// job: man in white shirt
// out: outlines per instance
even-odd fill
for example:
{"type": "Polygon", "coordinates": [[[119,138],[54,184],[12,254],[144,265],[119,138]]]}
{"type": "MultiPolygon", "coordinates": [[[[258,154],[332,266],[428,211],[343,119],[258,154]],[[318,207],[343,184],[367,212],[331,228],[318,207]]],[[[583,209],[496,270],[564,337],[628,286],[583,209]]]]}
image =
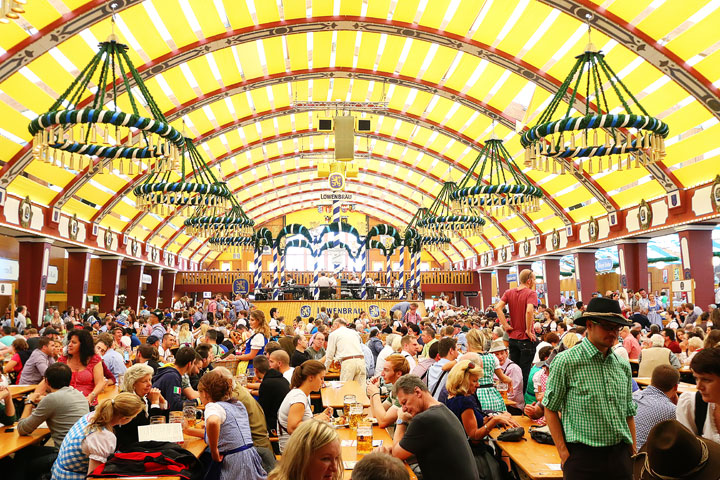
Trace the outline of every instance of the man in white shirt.
{"type": "Polygon", "coordinates": [[[325,360],[326,367],[329,368],[333,361],[338,359],[341,363],[340,381],[356,380],[359,384],[365,385],[366,377],[365,357],[360,346],[361,340],[359,334],[355,331],[351,330],[346,327],[347,323],[344,319],[336,319],[333,323],[333,329],[328,338],[328,343],[325,360]]]}
{"type": "Polygon", "coordinates": [[[331,285],[330,279],[324,274],[326,273],[321,273],[317,283],[317,286],[321,288],[324,287],[330,287],[331,285]]]}
{"type": "Polygon", "coordinates": [[[420,347],[415,336],[411,335],[404,335],[401,340],[401,355],[407,360],[411,372],[417,364],[416,356],[419,351],[421,351],[422,347],[420,347]]]}

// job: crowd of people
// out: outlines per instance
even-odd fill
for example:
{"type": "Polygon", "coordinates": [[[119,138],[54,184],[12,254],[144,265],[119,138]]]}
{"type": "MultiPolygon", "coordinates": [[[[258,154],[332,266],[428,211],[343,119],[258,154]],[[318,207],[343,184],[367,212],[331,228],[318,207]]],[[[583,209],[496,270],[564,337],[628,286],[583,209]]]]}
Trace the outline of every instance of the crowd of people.
{"type": "Polygon", "coordinates": [[[8,383],[39,385],[22,403],[13,402],[5,385],[0,385],[2,424],[16,423],[19,435],[28,435],[44,422],[50,429],[53,446],[36,445],[20,450],[5,467],[10,479],[40,478],[44,474],[60,480],[84,478],[116,452],[134,448],[138,441],[138,427],[190,405],[204,405],[204,429],[186,426],[184,433],[205,438],[209,449],[201,467],[213,478],[342,478],[343,468],[338,437],[331,425],[336,412],[322,406],[312,394],[322,389],[327,371],[339,368],[339,381],[355,381],[364,387],[370,401],[369,414],[390,430],[394,440],[356,465],[353,478],[408,478],[403,459],[419,478],[504,479],[512,475],[489,432],[518,426],[515,415],[528,415],[538,425],[548,425],[567,478],[633,478],[637,451],[642,448],[644,469],[655,464],[650,450],[656,427],[675,420],[705,443],[720,442],[720,347],[720,309],[699,312],[689,303],[676,311],[641,289],[628,300],[619,300],[619,291],[596,296],[587,303],[564,303],[550,308],[538,302],[531,270],[520,271],[518,287],[507,290],[488,310],[454,306],[440,295],[422,316],[417,302],[401,301],[374,319],[364,312],[351,320],[320,310],[317,318],[283,319],[273,307],[267,316],[242,294],[231,300],[221,294],[198,305],[183,297],[165,311],[120,309],[100,317],[96,309],[49,311],[39,329],[27,323],[20,306],[13,325],[4,325],[0,345],[7,360],[2,367],[8,383]],[[678,395],[679,369],[689,365],[700,393],[678,395]],[[642,391],[630,373],[635,362],[641,376],[650,377],[650,385],[642,391]],[[115,383],[122,393],[98,404],[98,395],[115,383]]]}

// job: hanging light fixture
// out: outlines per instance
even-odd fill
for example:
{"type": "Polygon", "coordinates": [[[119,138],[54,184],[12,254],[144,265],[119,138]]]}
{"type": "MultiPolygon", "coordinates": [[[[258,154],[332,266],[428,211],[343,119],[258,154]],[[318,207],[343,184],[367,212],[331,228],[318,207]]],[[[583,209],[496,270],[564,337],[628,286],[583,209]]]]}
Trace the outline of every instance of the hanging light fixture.
{"type": "MultiPolygon", "coordinates": [[[[33,158],[78,171],[91,164],[97,158],[110,160],[101,163],[100,174],[105,166],[118,168],[121,173],[134,174],[134,170],[168,171],[177,167],[183,142],[183,135],[169,124],[130,60],[127,45],[119,43],[113,32],[106,42],[100,43],[98,51],[65,91],[46,112],[32,120],[28,128],[33,138],[33,158]],[[121,103],[130,105],[132,113],[120,111],[118,104],[121,85],[127,96],[121,103]]],[[[115,17],[113,12],[112,23],[114,32],[115,17]]]]}
{"type": "Polygon", "coordinates": [[[510,205],[526,213],[539,210],[539,200],[543,195],[541,190],[532,184],[522,171],[517,167],[501,140],[493,138],[487,141],[472,165],[455,190],[449,194],[457,213],[466,213],[477,209],[484,213],[496,216],[510,216],[510,205]],[[473,178],[477,172],[477,181],[473,178]]]}
{"type": "Polygon", "coordinates": [[[456,214],[451,206],[452,199],[451,198],[452,193],[456,191],[457,187],[454,182],[445,182],[441,190],[431,206],[423,216],[417,219],[417,227],[421,235],[425,237],[448,237],[453,236],[457,237],[462,236],[467,237],[480,234],[486,222],[482,217],[478,216],[473,208],[469,208],[467,214],[460,215],[456,214]]]}
{"type": "Polygon", "coordinates": [[[239,253],[243,251],[248,251],[253,249],[255,239],[252,235],[250,236],[223,236],[211,237],[208,241],[210,248],[214,251],[229,251],[232,253],[239,253]]]}
{"type": "Polygon", "coordinates": [[[230,197],[230,203],[231,207],[228,211],[220,215],[205,215],[203,209],[199,209],[190,217],[183,222],[188,234],[203,237],[251,237],[255,234],[253,227],[255,222],[247,216],[241,206],[234,197],[230,197]]]}
{"type": "Polygon", "coordinates": [[[212,171],[207,165],[190,138],[185,138],[180,157],[181,161],[180,181],[172,181],[175,174],[169,171],[163,172],[156,172],[148,176],[142,184],[134,188],[133,192],[137,199],[137,208],[147,212],[153,212],[162,215],[169,215],[171,207],[179,207],[185,216],[190,216],[190,208],[197,208],[193,215],[214,217],[223,214],[231,205],[232,194],[225,183],[217,179],[212,171]],[[186,165],[193,174],[189,177],[191,181],[186,180],[186,165]]]}
{"type": "Polygon", "coordinates": [[[25,6],[28,2],[25,0],[0,0],[0,23],[9,23],[9,20],[18,20],[21,14],[25,13],[25,6]]]}
{"type": "Polygon", "coordinates": [[[598,51],[590,41],[590,20],[593,15],[587,15],[588,33],[588,44],[584,53],[576,57],[577,61],[553,98],[539,117],[537,123],[521,135],[521,143],[525,150],[524,166],[554,174],[586,170],[590,174],[601,171],[644,166],[658,162],[665,156],[664,140],[669,134],[669,126],[657,118],[650,116],[606,61],[602,52],[598,51]],[[564,98],[570,99],[564,115],[559,110],[564,98]],[[578,101],[585,103],[579,112],[574,112],[578,101]]]}

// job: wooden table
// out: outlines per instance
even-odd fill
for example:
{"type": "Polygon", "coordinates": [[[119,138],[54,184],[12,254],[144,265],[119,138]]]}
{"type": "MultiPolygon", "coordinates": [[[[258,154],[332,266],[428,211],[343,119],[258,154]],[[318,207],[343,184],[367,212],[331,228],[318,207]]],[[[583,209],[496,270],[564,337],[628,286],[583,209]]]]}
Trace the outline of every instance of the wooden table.
{"type": "Polygon", "coordinates": [[[692,369],[688,366],[684,366],[680,368],[679,371],[682,374],[692,374],[692,369]]]}
{"type": "Polygon", "coordinates": [[[201,453],[205,450],[207,446],[204,440],[200,438],[187,435],[184,435],[184,443],[182,447],[192,453],[194,456],[199,457],[201,453]]]}
{"type": "MultiPolygon", "coordinates": [[[[678,383],[678,393],[684,393],[688,392],[693,393],[697,391],[697,386],[693,384],[682,382],[678,383]]],[[[651,381],[651,377],[638,377],[635,379],[639,386],[646,386],[650,385],[651,381]]]]}
{"type": "MultiPolygon", "coordinates": [[[[383,446],[392,446],[392,438],[389,434],[386,429],[375,426],[373,428],[373,441],[379,440],[383,440],[383,446]]],[[[365,455],[357,453],[357,449],[353,446],[341,447],[342,453],[342,458],[344,462],[351,461],[358,461],[365,455]]],[[[337,428],[337,433],[341,440],[356,440],[356,431],[346,427],[337,428]]],[[[347,480],[351,479],[352,470],[345,470],[344,475],[344,479],[347,480]]],[[[416,480],[416,476],[408,466],[406,466],[412,480],[416,480]]]]}
{"type": "Polygon", "coordinates": [[[344,406],[343,399],[345,395],[355,395],[357,402],[362,403],[364,407],[370,407],[370,401],[366,394],[364,385],[360,385],[355,381],[350,381],[346,382],[329,382],[327,387],[321,389],[322,402],[324,407],[341,408],[344,406]]]}
{"type": "MultiPolygon", "coordinates": [[[[525,428],[525,441],[515,442],[498,442],[499,446],[510,458],[518,468],[521,478],[534,480],[539,479],[563,479],[563,474],[559,467],[561,463],[559,455],[555,446],[551,445],[541,444],[531,439],[529,429],[532,424],[530,418],[523,416],[513,416],[513,419],[521,426],[525,428]],[[549,465],[557,466],[558,470],[553,470],[549,465]]],[[[494,429],[491,434],[494,439],[503,431],[499,429],[494,429]]]]}
{"type": "Polygon", "coordinates": [[[107,399],[111,399],[118,395],[119,391],[118,386],[113,384],[107,386],[98,394],[97,398],[98,404],[107,399]]]}
{"type": "Polygon", "coordinates": [[[6,432],[7,426],[0,427],[0,458],[3,458],[33,444],[44,441],[50,436],[50,430],[47,428],[37,428],[31,435],[25,436],[19,435],[14,424],[12,432],[6,432]]]}
{"type": "Polygon", "coordinates": [[[324,377],[326,381],[334,381],[339,380],[340,376],[340,372],[331,370],[326,372],[325,377],[324,377]]]}
{"type": "Polygon", "coordinates": [[[34,391],[37,387],[37,385],[10,385],[8,388],[11,393],[13,398],[18,398],[26,394],[34,391]]]}

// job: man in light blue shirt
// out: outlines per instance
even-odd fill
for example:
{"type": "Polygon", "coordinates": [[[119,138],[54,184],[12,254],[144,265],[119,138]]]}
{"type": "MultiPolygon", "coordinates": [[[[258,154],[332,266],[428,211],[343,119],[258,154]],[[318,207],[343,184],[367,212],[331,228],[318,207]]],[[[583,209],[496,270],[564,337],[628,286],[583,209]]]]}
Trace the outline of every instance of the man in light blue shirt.
{"type": "Polygon", "coordinates": [[[103,361],[115,378],[117,383],[120,383],[120,378],[127,370],[123,356],[112,348],[113,340],[111,335],[107,334],[101,334],[98,339],[95,347],[96,353],[102,357],[103,361]]]}
{"type": "Polygon", "coordinates": [[[632,396],[634,401],[638,406],[635,421],[637,445],[638,449],[642,448],[651,429],[659,423],[668,420],[674,420],[676,416],[676,404],[678,400],[677,390],[680,377],[678,370],[670,365],[659,365],[652,371],[651,384],[646,389],[635,391],[632,396]]]}
{"type": "Polygon", "coordinates": [[[444,370],[443,366],[450,362],[454,361],[458,358],[457,345],[457,339],[449,337],[444,337],[438,341],[438,352],[441,357],[439,361],[430,366],[428,370],[427,380],[428,388],[432,396],[437,400],[443,387],[446,383],[449,370],[444,370]]]}

